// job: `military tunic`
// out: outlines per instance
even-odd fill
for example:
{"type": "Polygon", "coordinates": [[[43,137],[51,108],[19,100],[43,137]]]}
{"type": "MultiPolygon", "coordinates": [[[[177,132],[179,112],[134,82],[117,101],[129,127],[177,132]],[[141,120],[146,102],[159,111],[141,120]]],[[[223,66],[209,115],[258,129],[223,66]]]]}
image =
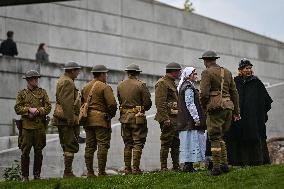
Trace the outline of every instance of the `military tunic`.
{"type": "Polygon", "coordinates": [[[202,108],[207,112],[207,118],[206,122],[208,133],[209,139],[211,143],[211,148],[214,168],[220,169],[220,164],[228,164],[227,159],[227,154],[225,142],[223,140],[224,133],[230,128],[232,118],[232,114],[239,115],[239,98],[235,83],[232,76],[231,72],[224,68],[223,98],[229,98],[232,103],[233,103],[234,107],[229,107],[224,109],[212,111],[208,111],[207,107],[213,91],[221,91],[221,68],[219,65],[215,64],[203,71],[201,75],[200,91],[200,99],[202,108]]]}
{"type": "Polygon", "coordinates": [[[120,112],[121,132],[123,140],[125,145],[124,152],[124,159],[126,169],[131,167],[132,151],[133,149],[133,167],[139,168],[142,150],[146,141],[147,133],[148,133],[147,122],[145,114],[145,111],[147,111],[151,108],[152,104],[150,93],[145,83],[139,80],[134,76],[130,76],[125,81],[120,82],[117,88],[117,94],[120,105],[120,112]],[[136,123],[136,116],[139,112],[137,107],[140,106],[142,115],[141,119],[145,120],[140,123],[136,123]]]}
{"type": "Polygon", "coordinates": [[[179,167],[179,150],[180,142],[178,132],[176,129],[177,121],[177,106],[178,96],[177,87],[175,83],[174,79],[173,79],[166,75],[158,80],[155,86],[155,101],[157,112],[155,118],[160,124],[161,134],[160,138],[161,142],[160,159],[162,168],[167,168],[167,160],[169,149],[171,147],[171,155],[174,169],[179,167]],[[170,119],[170,126],[166,127],[163,122],[170,119]]]}
{"type": "Polygon", "coordinates": [[[35,88],[32,90],[28,89],[24,89],[19,92],[16,99],[16,103],[14,108],[16,113],[21,116],[22,124],[22,129],[21,133],[22,133],[19,137],[18,145],[22,152],[22,157],[21,155],[22,163],[22,171],[23,176],[28,176],[29,156],[30,151],[33,146],[34,150],[34,175],[38,175],[40,174],[42,159],[43,159],[42,152],[43,149],[46,145],[46,133],[45,133],[47,125],[46,120],[46,115],[50,113],[51,109],[51,104],[48,96],[45,90],[41,88],[35,88]],[[31,116],[29,112],[29,108],[38,108],[39,114],[35,116],[31,116]]]}
{"type": "Polygon", "coordinates": [[[63,117],[59,116],[57,110],[56,112],[57,107],[55,107],[53,118],[53,125],[56,125],[58,128],[59,136],[61,145],[64,152],[77,153],[79,149],[78,139],[80,130],[78,123],[78,118],[80,107],[80,95],[78,90],[75,85],[75,84],[71,77],[66,73],[60,77],[57,82],[56,91],[56,106],[61,106],[63,113],[63,117]]]}
{"type": "Polygon", "coordinates": [[[107,84],[96,79],[95,79],[86,84],[82,91],[82,103],[86,102],[92,87],[95,85],[92,96],[89,103],[87,116],[88,114],[87,120],[84,126],[86,132],[86,136],[85,159],[86,165],[89,172],[93,172],[93,160],[94,152],[98,149],[97,156],[98,160],[99,172],[104,174],[107,158],[108,150],[110,146],[111,134],[111,118],[115,116],[117,108],[117,104],[111,87],[107,84]]]}

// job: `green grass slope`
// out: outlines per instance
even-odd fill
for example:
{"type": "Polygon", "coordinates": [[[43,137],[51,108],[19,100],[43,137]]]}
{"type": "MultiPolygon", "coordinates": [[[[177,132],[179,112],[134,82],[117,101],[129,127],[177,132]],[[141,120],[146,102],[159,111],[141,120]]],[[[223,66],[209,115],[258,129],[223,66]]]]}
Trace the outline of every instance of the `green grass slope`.
{"type": "Polygon", "coordinates": [[[217,189],[224,188],[228,189],[233,188],[248,189],[246,188],[269,189],[284,189],[284,165],[275,165],[271,166],[264,166],[233,169],[230,173],[215,177],[207,176],[205,171],[201,171],[196,173],[179,173],[170,171],[168,172],[163,172],[149,173],[141,175],[118,176],[98,177],[91,179],[82,178],[70,179],[53,179],[37,181],[31,181],[26,183],[18,182],[0,182],[0,188],[4,189],[12,188],[17,189],[67,189],[108,188],[119,188],[123,189],[138,188],[153,188],[157,189],[176,188],[215,188],[217,189]]]}

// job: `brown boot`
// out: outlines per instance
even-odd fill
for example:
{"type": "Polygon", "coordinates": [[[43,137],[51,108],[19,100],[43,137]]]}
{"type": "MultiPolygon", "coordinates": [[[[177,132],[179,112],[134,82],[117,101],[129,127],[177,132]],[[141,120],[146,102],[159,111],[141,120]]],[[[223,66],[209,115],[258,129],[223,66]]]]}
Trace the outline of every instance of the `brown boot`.
{"type": "Polygon", "coordinates": [[[64,160],[65,168],[63,178],[72,178],[77,177],[73,174],[72,169],[72,165],[74,157],[74,154],[69,152],[64,152],[64,160]]]}
{"type": "Polygon", "coordinates": [[[217,168],[213,168],[213,169],[209,171],[208,175],[211,176],[217,176],[222,174],[222,171],[221,170],[217,168]]]}
{"type": "Polygon", "coordinates": [[[107,173],[104,171],[100,171],[98,172],[98,176],[101,176],[99,177],[103,176],[107,176],[107,173]]]}
{"type": "Polygon", "coordinates": [[[26,177],[22,176],[22,182],[28,182],[29,181],[29,177],[26,177]]]}
{"type": "Polygon", "coordinates": [[[92,172],[88,171],[87,174],[87,178],[93,178],[97,176],[95,175],[93,170],[93,172],[92,172]]]}
{"type": "Polygon", "coordinates": [[[43,156],[42,154],[35,154],[34,157],[34,164],[33,171],[34,179],[37,180],[41,179],[40,175],[41,171],[43,156]]]}
{"type": "Polygon", "coordinates": [[[29,166],[30,160],[29,156],[23,156],[22,154],[21,159],[21,169],[22,177],[22,181],[29,181],[29,166]]]}
{"type": "Polygon", "coordinates": [[[142,172],[140,168],[138,167],[133,167],[132,173],[135,175],[142,174],[142,172]]]}
{"type": "Polygon", "coordinates": [[[168,171],[167,164],[161,164],[161,171],[168,171]]]}
{"type": "Polygon", "coordinates": [[[229,172],[229,168],[227,164],[221,164],[220,166],[220,170],[224,173],[228,173],[229,172]]]}
{"type": "Polygon", "coordinates": [[[124,170],[124,174],[127,175],[132,174],[132,170],[131,167],[125,167],[124,170]]]}

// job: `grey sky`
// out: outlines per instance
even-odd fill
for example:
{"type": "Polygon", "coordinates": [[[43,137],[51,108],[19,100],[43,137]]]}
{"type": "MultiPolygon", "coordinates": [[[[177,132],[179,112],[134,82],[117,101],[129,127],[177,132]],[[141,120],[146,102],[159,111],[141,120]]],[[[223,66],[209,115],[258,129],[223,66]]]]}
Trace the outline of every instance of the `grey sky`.
{"type": "MultiPolygon", "coordinates": [[[[195,9],[195,13],[209,17],[232,25],[263,35],[267,36],[271,38],[279,40],[284,42],[284,0],[274,0],[270,1],[258,0],[191,0],[195,9]]],[[[159,0],[159,1],[170,4],[177,7],[183,8],[183,4],[185,0],[159,0]]]]}

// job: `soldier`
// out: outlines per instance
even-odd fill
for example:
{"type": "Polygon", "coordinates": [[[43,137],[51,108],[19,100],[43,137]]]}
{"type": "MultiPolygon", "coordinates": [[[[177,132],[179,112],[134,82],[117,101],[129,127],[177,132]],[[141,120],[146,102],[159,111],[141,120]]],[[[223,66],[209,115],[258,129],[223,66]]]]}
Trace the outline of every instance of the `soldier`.
{"type": "Polygon", "coordinates": [[[53,120],[53,125],[57,126],[58,128],[60,143],[64,153],[64,162],[65,168],[63,177],[68,178],[75,177],[72,171],[72,165],[74,157],[74,153],[78,153],[79,147],[78,140],[80,129],[78,122],[78,117],[80,109],[80,96],[79,91],[76,87],[74,81],[80,73],[80,67],[77,63],[73,62],[68,62],[63,69],[65,70],[65,73],[58,79],[56,89],[56,106],[54,111],[53,120]]]}
{"type": "Polygon", "coordinates": [[[143,148],[146,141],[147,133],[148,132],[146,116],[145,115],[145,111],[147,111],[151,108],[152,104],[149,91],[145,83],[137,79],[141,71],[137,65],[133,64],[127,66],[126,71],[129,78],[119,83],[117,90],[117,94],[120,105],[120,112],[121,132],[123,140],[125,145],[124,150],[125,174],[131,174],[129,173],[138,174],[142,173],[139,167],[143,148]],[[133,153],[133,170],[131,167],[132,155],[133,153]]]}
{"type": "Polygon", "coordinates": [[[41,171],[43,155],[42,156],[42,151],[46,144],[46,133],[45,133],[47,125],[46,115],[50,113],[51,109],[51,105],[46,91],[38,86],[38,80],[41,76],[38,72],[34,70],[29,70],[22,79],[26,79],[27,83],[27,88],[20,91],[19,92],[16,99],[16,103],[14,108],[16,113],[21,116],[20,124],[17,125],[19,129],[19,147],[22,151],[21,160],[21,169],[22,177],[23,181],[29,181],[29,167],[30,159],[29,154],[32,147],[34,148],[34,162],[33,171],[34,179],[40,179],[40,175],[41,171]]]}
{"type": "Polygon", "coordinates": [[[219,175],[223,172],[229,172],[226,147],[223,137],[224,133],[229,129],[231,123],[232,115],[234,120],[240,120],[239,109],[239,100],[238,94],[234,80],[233,80],[231,72],[228,70],[219,66],[215,60],[219,58],[214,51],[206,51],[200,59],[203,59],[206,69],[201,73],[200,96],[201,105],[205,112],[207,112],[207,120],[206,120],[209,139],[211,143],[212,158],[213,164],[213,168],[210,172],[210,175],[219,175]]]}
{"type": "Polygon", "coordinates": [[[161,170],[163,171],[167,170],[167,160],[170,147],[171,149],[171,155],[173,166],[173,170],[179,170],[179,149],[180,143],[178,131],[176,130],[177,120],[177,112],[178,114],[177,106],[178,96],[177,87],[175,83],[175,79],[178,79],[180,75],[181,66],[177,63],[172,62],[166,66],[166,75],[158,80],[155,86],[155,101],[157,112],[155,118],[160,124],[161,132],[160,140],[161,140],[160,158],[161,166],[161,170]]]}
{"type": "Polygon", "coordinates": [[[82,91],[82,103],[88,103],[88,107],[87,116],[86,122],[83,124],[86,134],[85,161],[87,169],[87,177],[94,177],[93,162],[94,153],[98,148],[97,154],[99,174],[97,175],[102,176],[106,175],[105,168],[106,166],[108,150],[110,146],[111,134],[111,119],[115,116],[117,108],[117,104],[111,86],[106,83],[108,69],[103,65],[97,65],[93,67],[92,71],[94,79],[86,84],[82,91]]]}

